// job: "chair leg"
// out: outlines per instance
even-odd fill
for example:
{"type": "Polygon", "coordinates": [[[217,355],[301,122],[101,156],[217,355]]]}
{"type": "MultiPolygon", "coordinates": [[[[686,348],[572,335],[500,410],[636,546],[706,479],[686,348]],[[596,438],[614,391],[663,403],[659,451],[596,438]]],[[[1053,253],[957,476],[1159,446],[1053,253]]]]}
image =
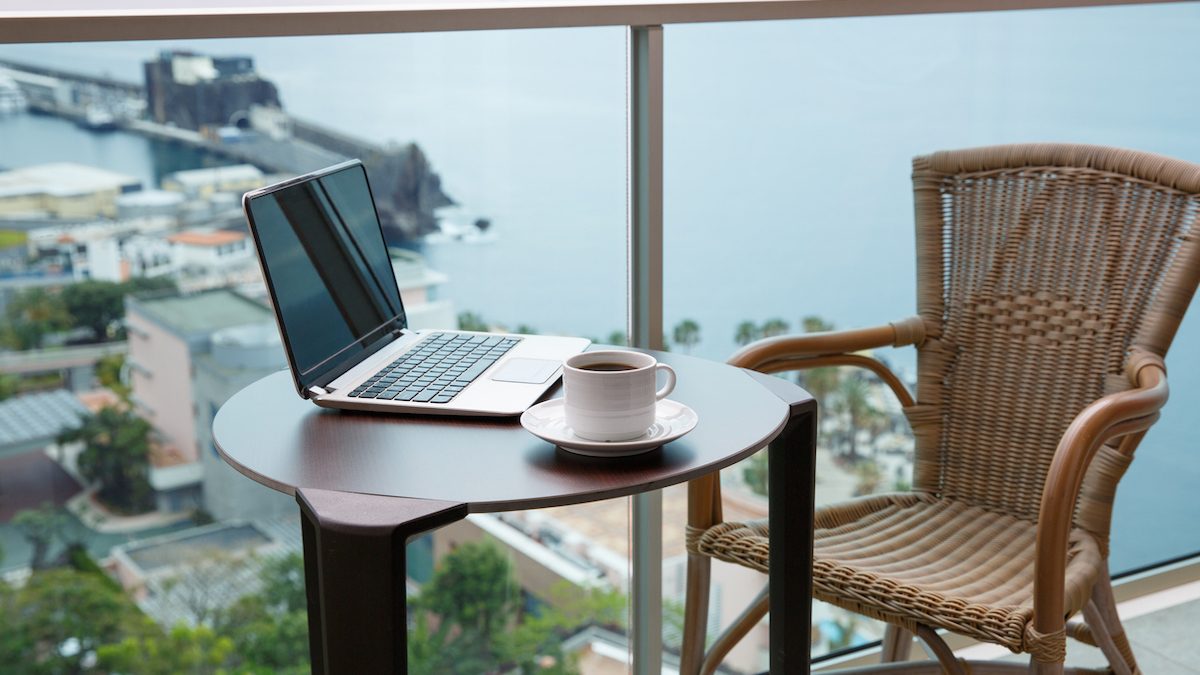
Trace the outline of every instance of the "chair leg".
{"type": "Polygon", "coordinates": [[[710,675],[715,672],[730,650],[769,612],[769,585],[757,595],[745,609],[715,641],[701,664],[700,675],[710,675]]]}
{"type": "Polygon", "coordinates": [[[955,657],[949,646],[937,633],[934,629],[924,625],[918,625],[916,635],[928,647],[931,654],[938,662],[946,675],[968,675],[968,671],[964,667],[963,662],[955,657]]]}
{"type": "Polygon", "coordinates": [[[688,554],[684,622],[682,634],[680,674],[685,675],[697,675],[703,660],[705,650],[711,567],[711,558],[694,554],[688,554]]]}
{"type": "Polygon", "coordinates": [[[1099,646],[1104,653],[1116,675],[1136,675],[1140,673],[1130,644],[1124,631],[1117,611],[1110,578],[1106,568],[1102,575],[1093,586],[1091,598],[1084,611],[1084,618],[1099,646]]]}
{"type": "Polygon", "coordinates": [[[1033,675],[1063,675],[1064,671],[1064,663],[1046,663],[1037,661],[1031,657],[1029,672],[1033,675]]]}
{"type": "Polygon", "coordinates": [[[888,624],[882,644],[881,663],[887,663],[908,661],[912,646],[913,634],[907,630],[893,624],[888,624]]]}

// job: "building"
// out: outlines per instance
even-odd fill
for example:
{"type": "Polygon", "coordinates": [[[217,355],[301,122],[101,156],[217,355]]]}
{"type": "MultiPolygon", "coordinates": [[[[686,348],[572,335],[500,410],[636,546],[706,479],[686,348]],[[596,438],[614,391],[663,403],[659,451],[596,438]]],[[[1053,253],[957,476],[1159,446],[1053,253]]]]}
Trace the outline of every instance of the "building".
{"type": "Polygon", "coordinates": [[[193,130],[249,125],[249,110],[252,105],[281,106],[275,84],[262,78],[255,72],[252,59],[243,56],[215,57],[184,51],[163,51],[156,60],[144,62],[145,83],[150,116],[155,122],[193,130]]]}
{"type": "Polygon", "coordinates": [[[85,165],[64,162],[33,166],[0,173],[0,217],[37,217],[67,219],[106,217],[113,218],[117,216],[117,200],[121,195],[141,190],[141,180],[134,177],[85,165]]]}
{"type": "Polygon", "coordinates": [[[221,270],[231,266],[244,265],[253,260],[253,251],[249,245],[248,236],[245,232],[207,228],[196,228],[168,236],[167,240],[172,246],[174,267],[178,270],[221,270]]]}
{"type": "Polygon", "coordinates": [[[219,456],[212,437],[212,423],[221,405],[236,393],[256,380],[287,367],[278,330],[273,319],[226,328],[213,333],[210,342],[211,348],[207,353],[195,355],[192,387],[197,419],[196,431],[204,477],[202,485],[205,509],[217,520],[296,515],[296,503],[291,497],[271,490],[238,473],[219,456]]]}
{"type": "MultiPolygon", "coordinates": [[[[231,394],[240,384],[216,382],[197,392],[195,384],[198,373],[206,367],[224,362],[236,381],[245,383],[287,364],[278,343],[245,350],[218,337],[223,330],[235,327],[273,325],[272,312],[265,306],[229,290],[221,289],[194,294],[126,300],[126,319],[128,332],[131,397],[136,409],[153,425],[163,438],[163,446],[153,454],[150,481],[157,493],[159,510],[179,511],[203,506],[205,481],[211,486],[213,477],[205,475],[204,453],[211,453],[210,428],[214,402],[212,390],[227,387],[231,394]],[[251,368],[250,351],[255,357],[251,368]]],[[[224,467],[226,478],[240,478],[230,468],[224,467]]]]}
{"type": "Polygon", "coordinates": [[[188,198],[195,199],[201,198],[206,199],[219,192],[242,193],[263,186],[266,182],[263,173],[257,167],[247,164],[236,165],[180,171],[170,174],[163,178],[162,185],[165,190],[185,193],[188,198]]]}
{"type": "Polygon", "coordinates": [[[64,389],[26,394],[0,402],[0,458],[42,449],[54,444],[59,434],[78,427],[81,418],[89,412],[75,395],[64,389]]]}

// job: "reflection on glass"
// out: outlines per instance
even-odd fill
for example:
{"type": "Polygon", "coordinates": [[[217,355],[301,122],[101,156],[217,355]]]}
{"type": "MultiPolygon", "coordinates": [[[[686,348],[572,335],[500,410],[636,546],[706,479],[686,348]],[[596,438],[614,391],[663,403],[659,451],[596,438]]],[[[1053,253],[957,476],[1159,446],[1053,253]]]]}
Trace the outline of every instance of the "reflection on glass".
{"type": "Polygon", "coordinates": [[[390,326],[399,329],[405,326],[399,293],[363,167],[356,164],[334,169],[313,180],[273,188],[247,196],[247,212],[280,317],[298,372],[305,376],[339,354],[344,362],[351,347],[364,348],[390,326]]]}

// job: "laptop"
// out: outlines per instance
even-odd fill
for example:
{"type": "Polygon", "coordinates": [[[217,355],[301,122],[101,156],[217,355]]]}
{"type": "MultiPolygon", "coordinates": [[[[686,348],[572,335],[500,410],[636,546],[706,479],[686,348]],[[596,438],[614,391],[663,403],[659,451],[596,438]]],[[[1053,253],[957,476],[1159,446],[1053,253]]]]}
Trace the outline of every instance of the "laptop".
{"type": "Polygon", "coordinates": [[[518,415],[537,401],[558,380],[564,359],[585,349],[590,342],[583,338],[483,333],[452,330],[430,331],[410,330],[364,166],[356,159],[244,194],[243,206],[271,299],[298,394],[321,407],[411,413],[494,416],[518,415]]]}

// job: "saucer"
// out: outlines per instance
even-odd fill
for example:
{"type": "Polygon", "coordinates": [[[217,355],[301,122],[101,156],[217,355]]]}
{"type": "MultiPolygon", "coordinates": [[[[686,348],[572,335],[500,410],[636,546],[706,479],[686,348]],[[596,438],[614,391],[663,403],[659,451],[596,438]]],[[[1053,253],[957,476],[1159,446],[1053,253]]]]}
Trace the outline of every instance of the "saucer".
{"type": "Polygon", "coordinates": [[[657,403],[655,420],[644,435],[630,440],[618,441],[595,441],[577,437],[566,424],[563,399],[553,399],[536,405],[525,411],[520,418],[521,424],[534,435],[569,451],[579,454],[598,457],[616,457],[634,455],[647,452],[684,435],[694,429],[698,422],[698,416],[689,406],[664,398],[657,403]]]}

